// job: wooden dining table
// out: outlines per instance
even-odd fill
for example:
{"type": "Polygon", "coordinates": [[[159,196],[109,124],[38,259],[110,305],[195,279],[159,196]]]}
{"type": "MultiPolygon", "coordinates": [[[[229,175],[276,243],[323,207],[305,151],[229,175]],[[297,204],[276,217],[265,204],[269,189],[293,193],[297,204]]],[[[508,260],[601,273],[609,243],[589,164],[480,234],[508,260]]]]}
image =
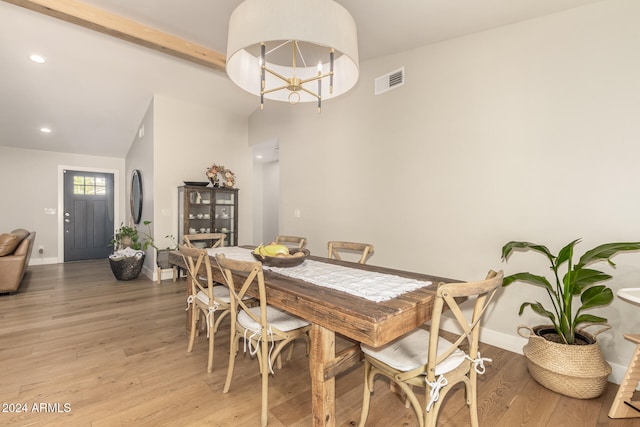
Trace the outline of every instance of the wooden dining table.
{"type": "MultiPolygon", "coordinates": [[[[336,354],[336,333],[358,342],[376,347],[381,346],[414,329],[430,319],[437,283],[441,282],[450,283],[456,280],[429,275],[370,265],[366,265],[309,255],[308,259],[364,270],[399,276],[433,283],[382,302],[375,302],[340,291],[282,275],[268,270],[263,271],[268,303],[311,322],[311,341],[310,362],[313,426],[335,426],[335,377],[360,361],[360,347],[355,345],[336,354]]],[[[181,268],[186,268],[180,252],[174,251],[169,255],[169,262],[181,268]]],[[[214,268],[214,280],[224,282],[221,273],[214,268]]]]}

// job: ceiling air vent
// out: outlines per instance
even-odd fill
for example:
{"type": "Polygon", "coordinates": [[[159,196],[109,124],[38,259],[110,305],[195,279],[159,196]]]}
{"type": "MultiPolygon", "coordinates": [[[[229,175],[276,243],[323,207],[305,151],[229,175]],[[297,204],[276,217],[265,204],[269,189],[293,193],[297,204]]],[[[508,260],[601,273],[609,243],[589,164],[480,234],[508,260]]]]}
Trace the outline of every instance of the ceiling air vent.
{"type": "Polygon", "coordinates": [[[375,95],[378,95],[387,91],[403,86],[405,82],[404,73],[405,70],[403,66],[402,68],[386,74],[375,79],[375,95]]]}

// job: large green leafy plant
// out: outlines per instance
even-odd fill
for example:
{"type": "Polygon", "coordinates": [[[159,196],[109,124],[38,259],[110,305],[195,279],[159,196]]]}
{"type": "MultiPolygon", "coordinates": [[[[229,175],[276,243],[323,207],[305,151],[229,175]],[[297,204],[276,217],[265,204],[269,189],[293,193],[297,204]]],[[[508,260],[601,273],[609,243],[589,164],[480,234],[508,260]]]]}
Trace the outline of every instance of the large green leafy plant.
{"type": "Polygon", "coordinates": [[[145,250],[150,246],[155,247],[153,238],[150,233],[150,227],[151,221],[144,221],[143,223],[147,228],[147,232],[140,231],[134,226],[129,226],[121,224],[120,228],[116,230],[111,242],[110,246],[113,246],[115,251],[128,247],[137,250],[145,250]]]}
{"type": "Polygon", "coordinates": [[[548,258],[553,278],[551,283],[546,277],[526,272],[518,273],[504,277],[503,286],[507,286],[514,282],[519,281],[541,286],[546,289],[552,304],[552,309],[548,310],[539,302],[526,302],[521,305],[519,315],[528,306],[536,313],[550,319],[556,331],[565,344],[575,344],[576,326],[582,323],[605,323],[608,319],[583,312],[589,309],[609,304],[613,299],[613,293],[611,289],[599,283],[613,277],[601,271],[587,268],[590,264],[606,260],[611,266],[616,267],[610,258],[620,252],[640,250],[640,242],[614,243],[602,244],[584,253],[575,264],[573,260],[575,246],[581,239],[576,239],[561,249],[557,256],[551,253],[546,246],[528,242],[512,241],[504,245],[502,249],[502,260],[507,261],[513,250],[531,250],[542,254],[548,258]],[[576,310],[572,302],[579,297],[580,305],[576,310]],[[566,265],[566,273],[561,277],[560,269],[566,265]]]}

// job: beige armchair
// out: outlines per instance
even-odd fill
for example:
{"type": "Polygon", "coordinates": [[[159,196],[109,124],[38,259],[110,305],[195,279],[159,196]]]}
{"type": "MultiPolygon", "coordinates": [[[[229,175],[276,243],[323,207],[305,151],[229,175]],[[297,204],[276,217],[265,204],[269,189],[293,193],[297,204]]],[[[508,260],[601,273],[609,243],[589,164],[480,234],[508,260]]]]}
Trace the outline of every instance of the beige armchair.
{"type": "Polygon", "coordinates": [[[0,234],[0,293],[13,293],[17,291],[27,270],[35,239],[36,233],[21,229],[17,229],[9,233],[0,234]]]}

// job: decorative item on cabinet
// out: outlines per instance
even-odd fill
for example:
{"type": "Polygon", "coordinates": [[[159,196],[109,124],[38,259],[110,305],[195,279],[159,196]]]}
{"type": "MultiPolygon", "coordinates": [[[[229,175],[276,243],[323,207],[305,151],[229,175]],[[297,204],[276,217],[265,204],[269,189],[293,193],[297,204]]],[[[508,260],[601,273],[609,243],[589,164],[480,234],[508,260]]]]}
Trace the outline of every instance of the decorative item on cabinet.
{"type": "Polygon", "coordinates": [[[224,174],[224,187],[229,188],[233,188],[235,184],[235,177],[234,173],[230,170],[226,169],[223,174],[224,174]]]}
{"type": "Polygon", "coordinates": [[[218,178],[219,170],[219,166],[215,164],[214,163],[211,167],[207,168],[205,174],[210,181],[213,187],[219,187],[219,176],[218,178]]]}
{"type": "Polygon", "coordinates": [[[211,167],[207,168],[205,174],[211,183],[214,188],[227,188],[232,189],[235,184],[235,175],[230,169],[226,169],[223,165],[219,165],[213,164],[211,167]]]}

